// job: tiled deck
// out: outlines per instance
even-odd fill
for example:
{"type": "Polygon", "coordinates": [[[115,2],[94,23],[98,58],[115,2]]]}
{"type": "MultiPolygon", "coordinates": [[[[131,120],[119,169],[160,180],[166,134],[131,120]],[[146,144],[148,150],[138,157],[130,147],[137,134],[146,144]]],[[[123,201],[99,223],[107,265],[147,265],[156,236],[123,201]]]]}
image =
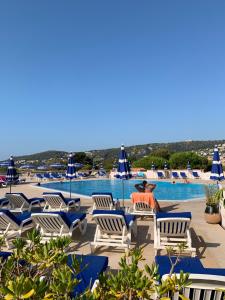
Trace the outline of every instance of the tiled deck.
{"type": "MultiPolygon", "coordinates": [[[[192,228],[193,246],[197,248],[197,254],[205,267],[215,267],[225,268],[225,232],[220,225],[210,225],[205,222],[204,217],[205,201],[194,201],[190,202],[185,202],[181,203],[175,202],[159,202],[164,211],[191,211],[193,216],[192,223],[192,228]]],[[[147,263],[152,263],[154,258],[153,239],[153,221],[149,218],[144,219],[138,218],[138,234],[136,239],[133,239],[133,246],[143,247],[144,255],[147,263]]],[[[88,224],[86,235],[82,236],[79,231],[75,231],[73,238],[74,242],[73,247],[75,253],[86,254],[90,254],[90,249],[89,242],[94,239],[95,225],[91,219],[91,215],[87,214],[88,224]]],[[[104,255],[109,257],[109,264],[112,269],[117,269],[120,257],[124,254],[124,250],[110,248],[101,248],[96,251],[96,255],[104,255]]],[[[40,197],[45,189],[34,187],[29,184],[20,185],[20,186],[13,187],[11,191],[22,192],[29,197],[40,197]]],[[[85,212],[89,212],[92,204],[91,200],[82,198],[81,201],[81,210],[85,212]]],[[[0,190],[0,197],[4,197],[4,194],[10,189],[2,188],[0,190]]]]}

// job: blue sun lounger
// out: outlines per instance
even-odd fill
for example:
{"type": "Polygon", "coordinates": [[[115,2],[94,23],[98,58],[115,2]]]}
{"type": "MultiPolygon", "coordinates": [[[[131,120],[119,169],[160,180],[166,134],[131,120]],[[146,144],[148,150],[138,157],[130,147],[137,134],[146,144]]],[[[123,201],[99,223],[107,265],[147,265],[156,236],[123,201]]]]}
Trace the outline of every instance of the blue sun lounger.
{"type": "Polygon", "coordinates": [[[71,237],[75,229],[79,228],[82,235],[86,232],[87,222],[85,213],[76,213],[54,212],[41,212],[39,213],[32,213],[31,215],[32,219],[36,226],[40,231],[43,240],[50,240],[50,239],[64,236],[71,237]]]}
{"type": "MultiPolygon", "coordinates": [[[[81,272],[79,272],[76,276],[76,277],[79,281],[79,282],[74,289],[71,295],[71,297],[75,298],[84,293],[87,288],[93,289],[97,284],[97,281],[99,277],[108,267],[108,257],[104,256],[82,255],[80,255],[76,254],[75,256],[78,261],[80,264],[80,268],[81,272]]],[[[4,260],[6,260],[11,256],[12,252],[0,252],[0,257],[4,260]]],[[[68,254],[68,258],[67,263],[70,266],[72,266],[72,256],[68,254]]]]}
{"type": "Polygon", "coordinates": [[[180,176],[184,179],[187,179],[188,178],[185,172],[180,172],[180,176]]]}
{"type": "Polygon", "coordinates": [[[1,237],[5,236],[6,245],[9,249],[9,240],[11,240],[17,237],[20,237],[23,232],[33,227],[34,226],[32,222],[31,215],[29,212],[22,213],[17,215],[15,215],[8,210],[4,209],[0,209],[0,235],[1,237]]]}
{"type": "Polygon", "coordinates": [[[37,179],[38,178],[40,180],[44,179],[44,176],[42,174],[38,173],[35,175],[37,179]]]}
{"type": "Polygon", "coordinates": [[[164,179],[165,177],[163,173],[164,172],[158,171],[157,172],[158,178],[160,179],[164,179]]]}
{"type": "Polygon", "coordinates": [[[179,179],[180,178],[177,172],[175,171],[172,172],[172,177],[175,179],[179,179]]]}
{"type": "Polygon", "coordinates": [[[46,204],[45,205],[43,210],[46,211],[68,211],[73,208],[77,210],[81,209],[80,208],[80,198],[65,198],[62,193],[58,192],[44,192],[43,195],[43,199],[44,199],[46,204]]]}
{"type": "Polygon", "coordinates": [[[31,210],[35,205],[39,205],[40,208],[41,206],[41,205],[44,201],[44,199],[42,198],[36,198],[38,197],[28,199],[23,193],[6,193],[5,196],[9,201],[10,209],[10,211],[14,212],[18,212],[31,211],[31,210]]]}
{"type": "Polygon", "coordinates": [[[200,177],[197,171],[193,171],[192,174],[194,178],[199,179],[200,177]]]}

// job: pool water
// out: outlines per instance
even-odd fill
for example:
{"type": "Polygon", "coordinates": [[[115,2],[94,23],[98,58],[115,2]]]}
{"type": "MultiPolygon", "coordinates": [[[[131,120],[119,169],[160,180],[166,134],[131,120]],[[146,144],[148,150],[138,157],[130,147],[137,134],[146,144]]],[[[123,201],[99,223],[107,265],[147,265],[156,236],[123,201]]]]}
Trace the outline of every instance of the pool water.
{"type": "MultiPolygon", "coordinates": [[[[159,200],[184,200],[204,198],[204,184],[182,183],[178,183],[174,184],[170,182],[149,181],[157,185],[154,191],[155,197],[159,200]]],[[[111,192],[114,198],[122,199],[122,180],[83,180],[81,181],[71,181],[71,189],[72,193],[74,193],[89,196],[95,192],[111,192]]],[[[41,185],[46,188],[55,189],[61,191],[70,192],[70,182],[66,181],[67,182],[52,182],[41,185]]],[[[124,199],[130,199],[131,193],[137,190],[133,187],[137,183],[141,183],[141,180],[128,180],[124,182],[124,199]]]]}

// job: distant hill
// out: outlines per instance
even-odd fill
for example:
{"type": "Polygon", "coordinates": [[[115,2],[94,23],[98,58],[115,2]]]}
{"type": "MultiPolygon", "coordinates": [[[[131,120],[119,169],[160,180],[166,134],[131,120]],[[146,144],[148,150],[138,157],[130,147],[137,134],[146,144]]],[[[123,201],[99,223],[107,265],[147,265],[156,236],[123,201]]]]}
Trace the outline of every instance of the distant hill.
{"type": "Polygon", "coordinates": [[[15,157],[16,160],[40,160],[38,161],[53,159],[58,159],[64,157],[66,157],[68,153],[64,151],[50,150],[48,151],[46,151],[38,153],[28,155],[18,156],[15,157]]]}
{"type": "MultiPolygon", "coordinates": [[[[126,149],[130,156],[132,156],[138,159],[139,158],[149,154],[154,151],[160,148],[168,149],[171,152],[194,151],[205,151],[207,152],[214,147],[215,144],[219,145],[221,144],[225,144],[225,140],[209,140],[207,141],[185,141],[169,143],[152,143],[140,145],[127,146],[126,149]]],[[[38,161],[53,159],[67,158],[69,152],[63,151],[52,150],[28,155],[15,157],[16,160],[40,160],[38,161]]],[[[120,148],[110,148],[108,149],[98,150],[94,150],[86,151],[86,154],[94,159],[99,160],[109,160],[118,158],[118,153],[120,148]]]]}

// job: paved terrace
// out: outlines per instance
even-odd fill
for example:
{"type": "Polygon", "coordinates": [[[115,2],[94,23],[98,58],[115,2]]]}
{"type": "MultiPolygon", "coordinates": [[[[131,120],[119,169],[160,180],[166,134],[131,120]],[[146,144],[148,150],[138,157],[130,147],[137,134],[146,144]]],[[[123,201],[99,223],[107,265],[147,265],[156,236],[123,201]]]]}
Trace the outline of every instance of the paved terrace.
{"type": "MultiPolygon", "coordinates": [[[[197,254],[205,267],[225,268],[225,230],[219,225],[212,225],[205,222],[204,217],[205,201],[192,201],[188,202],[184,202],[180,203],[176,202],[160,202],[163,211],[169,211],[173,212],[184,211],[192,211],[192,229],[191,231],[193,239],[193,247],[197,247],[197,254]]],[[[153,236],[153,222],[151,218],[146,218],[144,219],[138,218],[138,233],[137,238],[133,238],[132,247],[143,247],[145,262],[150,264],[154,261],[153,236]]],[[[91,254],[90,249],[89,242],[94,240],[95,224],[92,220],[91,215],[88,214],[91,208],[92,204],[91,200],[86,198],[81,198],[81,210],[87,213],[88,226],[86,234],[83,237],[77,229],[74,233],[72,247],[72,251],[81,254],[91,254]]],[[[102,247],[96,250],[95,255],[101,255],[108,256],[111,269],[118,269],[118,262],[124,253],[124,250],[120,249],[102,247]]],[[[22,184],[24,185],[12,186],[12,192],[22,192],[29,197],[41,197],[43,191],[49,191],[49,189],[40,188],[33,186],[30,184],[22,184]]],[[[5,192],[9,192],[9,188],[0,188],[0,197],[4,197],[5,192]]],[[[66,196],[69,194],[62,193],[66,196]]]]}

